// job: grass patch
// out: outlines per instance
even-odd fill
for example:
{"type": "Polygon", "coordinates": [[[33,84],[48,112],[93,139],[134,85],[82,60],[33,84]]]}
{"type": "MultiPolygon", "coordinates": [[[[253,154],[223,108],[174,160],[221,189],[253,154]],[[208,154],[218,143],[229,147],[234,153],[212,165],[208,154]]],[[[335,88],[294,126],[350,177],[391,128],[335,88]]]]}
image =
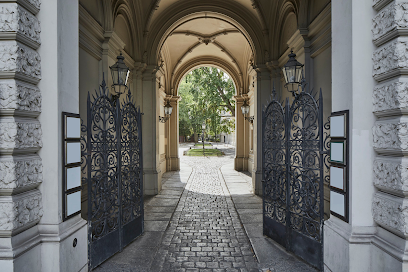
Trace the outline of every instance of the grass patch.
{"type": "MultiPolygon", "coordinates": [[[[195,143],[195,146],[201,146],[204,144],[200,143],[195,143]]],[[[213,145],[209,143],[205,143],[204,146],[211,146],[213,145]]]]}
{"type": "MultiPolygon", "coordinates": [[[[220,156],[224,155],[220,150],[216,149],[205,149],[205,153],[204,151],[205,156],[220,156]]],[[[188,156],[203,156],[203,149],[188,149],[185,155],[188,156]]]]}

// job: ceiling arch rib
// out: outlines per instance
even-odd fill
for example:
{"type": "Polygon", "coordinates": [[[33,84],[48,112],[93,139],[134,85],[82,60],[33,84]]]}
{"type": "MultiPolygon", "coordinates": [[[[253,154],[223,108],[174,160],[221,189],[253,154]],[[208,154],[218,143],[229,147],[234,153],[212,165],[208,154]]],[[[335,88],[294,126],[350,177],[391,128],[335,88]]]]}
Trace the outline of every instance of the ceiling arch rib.
{"type": "Polygon", "coordinates": [[[252,15],[243,10],[237,13],[232,10],[238,11],[236,7],[232,8],[230,6],[231,3],[218,2],[218,6],[213,6],[201,3],[200,4],[188,2],[183,4],[183,8],[180,6],[173,6],[162,16],[153,22],[151,29],[151,33],[155,33],[158,35],[149,35],[145,45],[148,51],[146,53],[147,61],[153,65],[156,63],[162,47],[171,33],[187,22],[201,18],[206,19],[216,19],[234,27],[239,31],[250,45],[252,52],[259,62],[263,62],[263,52],[264,44],[260,41],[263,36],[262,30],[259,23],[254,22],[252,15]]]}
{"type": "Polygon", "coordinates": [[[185,57],[186,57],[190,52],[191,54],[194,49],[202,44],[202,42],[198,41],[200,42],[197,42],[187,49],[187,51],[183,53],[181,57],[178,60],[175,65],[173,69],[172,75],[174,75],[174,71],[175,72],[177,68],[185,57]]]}
{"type": "Polygon", "coordinates": [[[180,82],[185,75],[191,71],[200,67],[209,66],[217,67],[218,68],[229,74],[233,81],[237,94],[242,94],[242,77],[231,64],[222,59],[216,57],[210,56],[204,56],[206,57],[201,57],[190,60],[181,66],[178,70],[174,76],[171,84],[172,88],[172,95],[178,95],[178,87],[180,82]]]}

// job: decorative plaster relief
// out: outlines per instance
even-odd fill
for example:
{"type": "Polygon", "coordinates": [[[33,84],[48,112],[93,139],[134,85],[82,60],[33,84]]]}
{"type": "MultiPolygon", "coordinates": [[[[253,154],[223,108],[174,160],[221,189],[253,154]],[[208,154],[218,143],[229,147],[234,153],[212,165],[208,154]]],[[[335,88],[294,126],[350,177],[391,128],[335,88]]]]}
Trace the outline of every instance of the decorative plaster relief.
{"type": "Polygon", "coordinates": [[[42,134],[40,122],[35,122],[0,122],[0,148],[10,149],[17,148],[38,148],[42,147],[42,142],[41,138],[42,134]]]}
{"type": "Polygon", "coordinates": [[[408,235],[408,199],[398,197],[381,193],[376,193],[373,199],[372,211],[374,220],[375,222],[392,232],[400,236],[407,237],[408,235]]]}
{"type": "Polygon", "coordinates": [[[408,193],[408,160],[393,160],[381,159],[377,158],[374,162],[373,166],[374,178],[374,185],[378,188],[386,191],[397,192],[401,192],[401,194],[408,193]]]}
{"type": "Polygon", "coordinates": [[[41,193],[37,190],[35,190],[34,193],[29,193],[22,196],[21,195],[5,197],[0,197],[0,231],[10,231],[15,230],[29,224],[40,220],[43,214],[42,201],[41,193]]]}
{"type": "Polygon", "coordinates": [[[373,39],[375,40],[395,29],[400,28],[408,28],[408,3],[393,3],[383,10],[376,15],[373,19],[373,25],[372,29],[373,39]]]}
{"type": "Polygon", "coordinates": [[[38,157],[29,157],[31,158],[15,159],[13,158],[9,160],[0,161],[0,189],[14,189],[26,187],[32,185],[41,183],[43,181],[42,172],[42,160],[38,157]]]}
{"type": "Polygon", "coordinates": [[[0,43],[0,71],[7,72],[19,72],[28,76],[35,77],[33,78],[41,79],[41,61],[39,53],[32,49],[22,44],[17,42],[4,41],[0,43]]]}
{"type": "Polygon", "coordinates": [[[408,107],[408,82],[403,82],[397,81],[399,82],[394,82],[388,85],[378,86],[374,88],[373,96],[374,112],[377,112],[394,109],[399,109],[408,107]]]}
{"type": "Polygon", "coordinates": [[[398,38],[387,44],[383,47],[377,50],[373,54],[373,76],[381,75],[391,70],[399,68],[408,68],[408,41],[398,38]]]}
{"type": "Polygon", "coordinates": [[[408,151],[408,123],[404,123],[400,122],[394,123],[376,122],[373,128],[373,138],[374,148],[381,149],[386,149],[398,151],[408,151]]]}
{"type": "Polygon", "coordinates": [[[32,85],[16,80],[9,80],[0,82],[0,109],[10,109],[21,110],[34,111],[41,112],[41,94],[40,90],[36,86],[32,85]]]}
{"type": "Polygon", "coordinates": [[[38,43],[40,43],[40,23],[38,19],[28,11],[16,3],[9,3],[5,4],[0,4],[0,32],[17,32],[38,43]]]}

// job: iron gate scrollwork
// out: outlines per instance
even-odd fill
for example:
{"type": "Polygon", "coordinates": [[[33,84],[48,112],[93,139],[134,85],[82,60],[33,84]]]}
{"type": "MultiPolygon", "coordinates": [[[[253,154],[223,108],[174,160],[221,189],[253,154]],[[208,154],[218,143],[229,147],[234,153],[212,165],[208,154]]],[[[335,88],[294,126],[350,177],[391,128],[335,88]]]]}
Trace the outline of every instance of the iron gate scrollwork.
{"type": "Polygon", "coordinates": [[[323,231],[324,209],[324,163],[323,156],[324,152],[323,139],[323,108],[321,90],[318,99],[313,92],[309,92],[303,84],[301,92],[296,95],[291,105],[288,98],[283,104],[273,91],[272,101],[268,104],[263,112],[263,202],[264,234],[270,237],[286,248],[317,268],[323,269],[323,231]]]}
{"type": "Polygon", "coordinates": [[[114,254],[121,250],[143,232],[143,180],[141,114],[139,107],[135,107],[130,91],[122,102],[118,99],[113,101],[106,84],[103,80],[99,90],[91,97],[88,92],[87,107],[87,125],[82,125],[83,139],[82,145],[83,151],[82,165],[83,179],[87,186],[88,200],[88,244],[89,268],[93,269],[114,254]]]}

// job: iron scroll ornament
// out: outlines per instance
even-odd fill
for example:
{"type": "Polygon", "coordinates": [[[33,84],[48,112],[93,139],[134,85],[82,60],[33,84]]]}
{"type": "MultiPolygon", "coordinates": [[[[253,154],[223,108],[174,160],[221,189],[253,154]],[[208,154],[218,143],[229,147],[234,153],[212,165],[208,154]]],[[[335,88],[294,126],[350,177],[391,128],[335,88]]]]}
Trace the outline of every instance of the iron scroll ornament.
{"type": "Polygon", "coordinates": [[[83,186],[87,192],[88,247],[89,255],[89,269],[92,269],[120,250],[143,232],[143,173],[141,115],[140,109],[136,107],[129,90],[123,101],[112,99],[104,79],[99,89],[92,96],[88,93],[87,106],[87,122],[81,126],[82,136],[82,176],[83,186]]]}
{"type": "Polygon", "coordinates": [[[263,191],[264,233],[306,261],[319,269],[323,269],[323,230],[324,208],[323,183],[324,177],[323,117],[322,93],[318,95],[314,92],[308,90],[304,81],[300,92],[295,94],[294,100],[290,104],[288,97],[284,103],[277,95],[275,89],[272,94],[272,99],[263,112],[263,191]]]}

